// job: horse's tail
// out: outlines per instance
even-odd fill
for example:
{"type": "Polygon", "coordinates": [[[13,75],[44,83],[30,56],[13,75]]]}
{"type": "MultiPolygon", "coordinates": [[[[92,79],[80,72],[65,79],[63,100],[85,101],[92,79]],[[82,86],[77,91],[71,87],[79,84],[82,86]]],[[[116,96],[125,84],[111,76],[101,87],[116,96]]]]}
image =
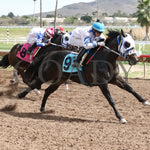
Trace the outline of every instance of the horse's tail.
{"type": "Polygon", "coordinates": [[[7,68],[10,64],[8,59],[8,55],[10,54],[6,54],[6,56],[5,54],[0,62],[0,67],[7,68]]]}

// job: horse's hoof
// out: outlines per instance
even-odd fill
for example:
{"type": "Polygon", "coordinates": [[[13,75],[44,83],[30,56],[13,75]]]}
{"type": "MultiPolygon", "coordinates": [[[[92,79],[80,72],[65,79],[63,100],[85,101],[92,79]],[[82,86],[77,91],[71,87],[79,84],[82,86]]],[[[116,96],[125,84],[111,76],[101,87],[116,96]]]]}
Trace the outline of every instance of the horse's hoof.
{"type": "Polygon", "coordinates": [[[20,99],[25,97],[21,92],[19,95],[18,93],[18,98],[20,98],[20,99]]]}
{"type": "Polygon", "coordinates": [[[146,101],[142,103],[144,104],[142,105],[149,106],[150,106],[150,103],[147,101],[146,101]]]}
{"type": "Polygon", "coordinates": [[[11,78],[10,83],[14,83],[15,81],[16,80],[12,79],[11,78]]]}
{"type": "Polygon", "coordinates": [[[45,108],[43,107],[41,107],[40,110],[43,114],[45,112],[45,108]]]}
{"type": "Polygon", "coordinates": [[[120,123],[124,124],[128,122],[123,118],[120,120],[120,123]]]}

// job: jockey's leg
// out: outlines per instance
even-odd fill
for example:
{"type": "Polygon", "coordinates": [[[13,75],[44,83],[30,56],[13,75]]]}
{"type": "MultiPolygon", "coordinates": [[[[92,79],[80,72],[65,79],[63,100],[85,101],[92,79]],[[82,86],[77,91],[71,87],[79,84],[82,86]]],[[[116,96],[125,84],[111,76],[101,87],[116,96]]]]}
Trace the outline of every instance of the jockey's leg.
{"type": "Polygon", "coordinates": [[[37,46],[37,44],[35,43],[29,47],[27,53],[32,53],[33,51],[37,46]]]}
{"type": "Polygon", "coordinates": [[[74,61],[74,62],[73,66],[76,67],[78,66],[81,59],[84,54],[85,54],[86,50],[85,48],[82,48],[77,57],[74,61]]]}

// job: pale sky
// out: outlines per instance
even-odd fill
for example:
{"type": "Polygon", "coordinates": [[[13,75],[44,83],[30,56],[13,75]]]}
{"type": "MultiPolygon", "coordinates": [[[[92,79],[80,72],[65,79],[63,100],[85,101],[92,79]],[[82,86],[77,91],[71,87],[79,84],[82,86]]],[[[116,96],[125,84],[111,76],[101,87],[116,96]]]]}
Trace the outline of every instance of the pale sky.
{"type": "MultiPolygon", "coordinates": [[[[35,13],[39,13],[40,11],[40,0],[36,0],[35,3],[34,3],[34,0],[0,0],[0,16],[3,15],[8,15],[9,12],[12,12],[15,16],[19,16],[33,14],[34,12],[34,4],[35,4],[35,13]]],[[[42,11],[45,12],[50,11],[54,11],[55,9],[56,0],[42,0],[42,11]]],[[[64,6],[75,3],[82,2],[91,2],[95,0],[58,0],[58,9],[63,7],[64,6]]]]}

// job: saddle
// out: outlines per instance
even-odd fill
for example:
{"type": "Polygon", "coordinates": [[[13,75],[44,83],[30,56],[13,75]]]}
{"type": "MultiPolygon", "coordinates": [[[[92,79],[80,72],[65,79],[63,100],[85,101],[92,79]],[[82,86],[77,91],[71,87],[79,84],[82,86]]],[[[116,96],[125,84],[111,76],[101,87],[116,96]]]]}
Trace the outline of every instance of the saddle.
{"type": "Polygon", "coordinates": [[[32,54],[27,53],[28,49],[31,45],[29,43],[25,43],[17,53],[16,57],[18,57],[18,58],[27,62],[31,63],[35,55],[36,55],[40,48],[38,47],[37,47],[34,49],[32,54]]]}

